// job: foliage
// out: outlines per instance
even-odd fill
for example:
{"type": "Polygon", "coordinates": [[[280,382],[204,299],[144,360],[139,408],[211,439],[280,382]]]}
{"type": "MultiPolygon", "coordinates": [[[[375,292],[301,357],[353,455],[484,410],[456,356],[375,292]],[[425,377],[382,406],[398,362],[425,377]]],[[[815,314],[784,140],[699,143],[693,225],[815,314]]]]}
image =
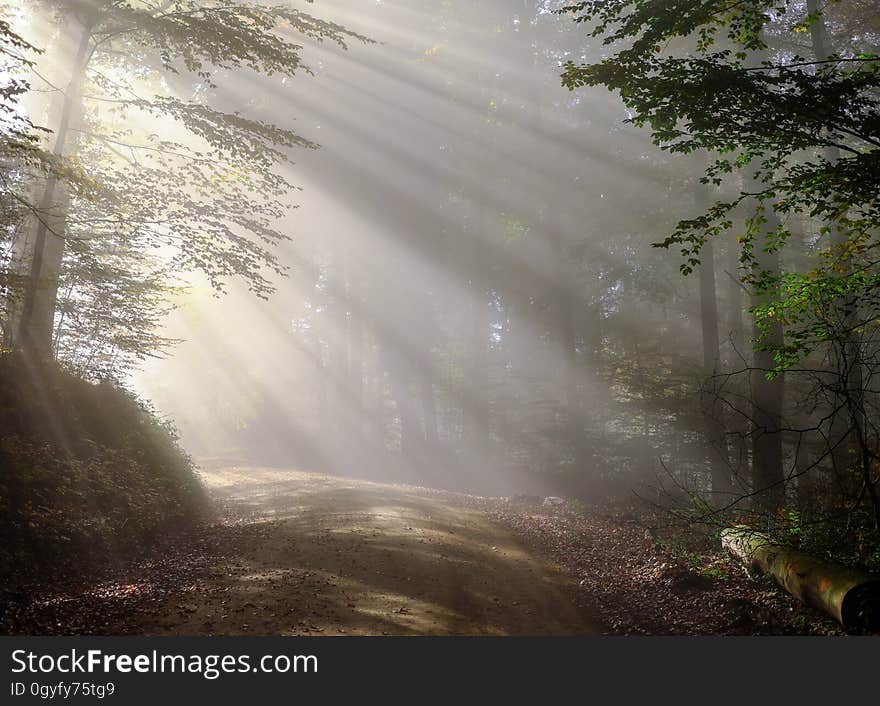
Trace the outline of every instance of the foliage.
{"type": "Polygon", "coordinates": [[[832,31],[842,19],[832,3],[821,12],[808,12],[802,3],[761,0],[734,3],[696,0],[618,0],[569,4],[561,11],[573,14],[576,22],[592,22],[592,33],[616,50],[599,62],[579,65],[569,61],[562,80],[571,89],[598,84],[619,92],[636,125],[650,126],[656,144],[669,152],[688,153],[705,150],[715,155],[703,181],[718,185],[742,169],[750,172],[737,197],[716,203],[698,217],[684,220],[658,245],[680,248],[685,275],[697,267],[704,242],[734,227],[736,209],[744,203],[754,210],[740,239],[745,282],[773,300],[751,313],[768,327],[775,311],[782,306],[799,321],[782,346],[771,343],[780,371],[795,364],[815,350],[813,298],[803,297],[804,287],[828,292],[838,287],[868,304],[864,319],[876,320],[875,232],[880,220],[876,195],[880,186],[880,73],[875,34],[866,33],[836,53],[816,54],[815,47],[791,47],[790,34],[832,31]],[[805,219],[817,222],[819,239],[833,256],[797,278],[800,286],[793,288],[789,277],[781,288],[776,277],[761,266],[761,251],[778,251],[794,238],[805,219]],[[867,256],[858,262],[848,259],[855,248],[867,256]]]}
{"type": "MultiPolygon", "coordinates": [[[[254,293],[265,298],[272,290],[271,277],[286,272],[274,249],[290,236],[279,225],[290,207],[288,195],[296,191],[284,172],[292,148],[317,148],[317,144],[286,127],[247,117],[248,100],[242,101],[232,82],[273,77],[282,82],[310,68],[302,62],[302,41],[331,42],[344,47],[348,39],[369,40],[338,25],[285,6],[244,1],[232,2],[178,0],[162,3],[111,0],[64,2],[45,0],[39,4],[56,16],[60,45],[47,55],[47,67],[70,72],[56,77],[71,105],[71,128],[53,136],[56,162],[61,154],[71,166],[88,165],[88,178],[70,169],[60,181],[63,194],[56,194],[55,213],[62,212],[59,224],[48,229],[63,240],[65,264],[60,275],[60,309],[79,312],[56,331],[56,347],[61,354],[89,347],[97,329],[103,366],[86,372],[94,377],[108,374],[108,360],[118,365],[111,373],[119,379],[129,366],[167,344],[153,334],[157,317],[140,317],[142,299],[165,300],[181,272],[200,271],[218,291],[229,277],[242,277],[254,293]],[[134,289],[143,295],[117,297],[125,323],[118,332],[113,321],[94,308],[94,288],[134,289]],[[64,45],[85,45],[87,51],[64,57],[64,45]],[[112,270],[120,276],[115,284],[106,278],[112,270]]],[[[27,191],[38,189],[48,173],[23,165],[16,199],[28,206],[18,219],[7,220],[19,231],[29,227],[25,217],[37,207],[27,191]]],[[[34,279],[20,276],[11,268],[9,297],[13,299],[38,286],[34,279]]],[[[52,130],[64,124],[63,116],[50,112],[52,130]]]]}
{"type": "Polygon", "coordinates": [[[752,475],[726,509],[704,501],[704,490],[676,480],[694,507],[684,512],[691,521],[727,522],[743,500],[768,490],[776,495],[751,519],[778,539],[850,562],[876,564],[880,515],[876,384],[880,272],[876,255],[880,222],[877,197],[880,184],[880,42],[869,6],[862,3],[762,0],[731,3],[712,0],[614,0],[570,3],[561,8],[609,49],[598,62],[567,62],[561,81],[570,89],[599,85],[619,93],[634,125],[649,128],[655,145],[672,154],[705,153],[709,161],[702,183],[735,191],[734,196],[721,198],[696,216],[681,220],[656,246],[679,249],[685,276],[701,265],[703,250],[709,240],[731,232],[737,236],[741,282],[751,291],[755,355],[744,371],[756,373],[748,390],[732,394],[735,372],[719,374],[713,381],[714,394],[744,419],[753,436],[752,475]],[[759,387],[760,376],[777,377],[786,372],[789,408],[783,411],[781,379],[775,388],[759,387]],[[757,439],[774,434],[777,453],[757,439]]]}
{"type": "Polygon", "coordinates": [[[19,98],[30,89],[28,82],[15,75],[14,70],[34,66],[34,59],[27,57],[41,52],[37,48],[22,38],[6,19],[0,18],[0,60],[7,73],[5,81],[0,87],[0,135],[6,149],[13,147],[22,147],[34,142],[36,126],[19,110],[19,98]]]}
{"type": "Polygon", "coordinates": [[[203,510],[203,491],[188,457],[179,449],[174,429],[160,420],[130,394],[107,383],[91,384],[53,366],[40,367],[16,354],[6,352],[0,356],[0,464],[3,470],[0,479],[0,572],[5,582],[29,580],[32,571],[72,566],[78,573],[96,564],[140,552],[164,534],[174,532],[197,520],[203,510]]]}

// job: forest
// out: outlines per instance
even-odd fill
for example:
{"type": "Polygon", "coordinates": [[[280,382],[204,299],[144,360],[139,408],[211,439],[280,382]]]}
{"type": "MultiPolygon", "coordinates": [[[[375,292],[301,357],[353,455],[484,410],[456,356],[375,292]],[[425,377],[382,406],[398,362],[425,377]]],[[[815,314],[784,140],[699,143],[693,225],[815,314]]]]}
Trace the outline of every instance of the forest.
{"type": "Polygon", "coordinates": [[[880,632],[880,386],[880,149],[880,5],[864,0],[0,0],[0,634],[311,635],[843,634],[880,632]]]}

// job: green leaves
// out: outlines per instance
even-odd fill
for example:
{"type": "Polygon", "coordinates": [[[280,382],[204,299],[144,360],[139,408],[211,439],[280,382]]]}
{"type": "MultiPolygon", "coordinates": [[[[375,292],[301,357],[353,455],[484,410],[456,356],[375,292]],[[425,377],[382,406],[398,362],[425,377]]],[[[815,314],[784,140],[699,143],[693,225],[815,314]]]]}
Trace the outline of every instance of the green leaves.
{"type": "Polygon", "coordinates": [[[162,5],[160,10],[152,3],[137,2],[121,4],[105,1],[98,7],[94,33],[100,37],[129,38],[146,48],[158,50],[164,69],[175,72],[182,68],[207,80],[218,71],[246,68],[269,76],[277,74],[292,76],[301,69],[306,69],[301,60],[302,46],[290,38],[296,36],[314,41],[330,41],[344,47],[347,40],[354,39],[366,42],[370,40],[337,24],[321,20],[301,11],[282,5],[272,6],[239,0],[232,2],[207,2],[203,0],[177,0],[162,5]]]}
{"type": "MultiPolygon", "coordinates": [[[[71,2],[41,1],[54,12],[63,39],[78,46],[83,35],[88,43],[88,61],[81,76],[63,75],[63,82],[82,86],[74,101],[81,104],[83,120],[66,139],[66,158],[48,160],[33,144],[34,157],[20,178],[24,194],[51,169],[60,179],[67,202],[62,219],[66,247],[58,297],[56,345],[63,359],[85,376],[121,375],[138,360],[158,352],[170,343],[153,333],[185,271],[200,271],[219,292],[230,277],[241,277],[258,297],[267,297],[273,288],[272,278],[286,273],[274,249],[290,236],[278,225],[292,207],[289,196],[298,190],[286,177],[290,156],[294,149],[315,149],[318,145],[289,128],[260,119],[259,108],[228,87],[235,81],[265,82],[292,77],[308,69],[301,58],[305,43],[331,42],[343,47],[351,40],[370,42],[366,37],[291,7],[244,0],[75,0],[71,2]]],[[[45,60],[61,61],[60,53],[45,60]]]]}
{"type": "Polygon", "coordinates": [[[570,14],[576,23],[593,23],[592,36],[602,36],[606,45],[629,42],[632,48],[620,53],[630,60],[643,59],[662,50],[671,39],[682,37],[695,39],[697,48],[704,51],[715,44],[720,33],[732,42],[746,49],[755,50],[764,47],[761,32],[771,12],[784,12],[785,4],[775,0],[753,0],[749,2],[730,2],[726,0],[670,0],[663,2],[656,0],[593,0],[566,5],[556,12],[570,14]]]}
{"type": "Polygon", "coordinates": [[[781,320],[786,326],[786,342],[774,352],[780,370],[792,366],[843,331],[841,322],[861,312],[870,320],[877,312],[864,307],[875,300],[877,262],[867,254],[874,252],[880,219],[877,196],[880,191],[880,68],[874,34],[856,37],[845,53],[804,58],[791,48],[793,35],[807,34],[826,18],[797,4],[760,0],[731,3],[718,0],[617,0],[609,2],[580,2],[561,8],[579,23],[591,23],[593,36],[600,36],[617,51],[600,62],[584,65],[567,62],[561,80],[570,89],[601,85],[619,93],[635,125],[649,127],[656,145],[668,152],[686,154],[704,151],[712,156],[702,182],[722,187],[741,171],[748,174],[737,196],[715,203],[699,216],[681,221],[657,247],[678,249],[682,257],[681,272],[687,276],[700,264],[700,251],[708,240],[734,228],[736,210],[749,208],[739,238],[743,280],[763,303],[751,312],[765,332],[781,320]],[[808,273],[771,276],[761,268],[762,254],[783,253],[794,234],[792,226],[811,223],[823,238],[817,245],[827,253],[843,250],[846,256],[824,257],[808,273]]]}

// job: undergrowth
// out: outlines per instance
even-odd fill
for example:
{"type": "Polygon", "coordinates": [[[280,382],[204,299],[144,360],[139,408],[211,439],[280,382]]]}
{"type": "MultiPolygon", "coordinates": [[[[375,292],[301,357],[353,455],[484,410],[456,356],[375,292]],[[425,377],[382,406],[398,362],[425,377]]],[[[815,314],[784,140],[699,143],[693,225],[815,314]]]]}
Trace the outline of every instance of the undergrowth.
{"type": "Polygon", "coordinates": [[[9,590],[49,576],[81,571],[139,554],[165,534],[176,532],[200,517],[206,507],[205,496],[190,459],[178,445],[174,428],[157,418],[137,397],[113,384],[86,382],[52,364],[34,364],[17,353],[0,353],[0,581],[9,590]]]}

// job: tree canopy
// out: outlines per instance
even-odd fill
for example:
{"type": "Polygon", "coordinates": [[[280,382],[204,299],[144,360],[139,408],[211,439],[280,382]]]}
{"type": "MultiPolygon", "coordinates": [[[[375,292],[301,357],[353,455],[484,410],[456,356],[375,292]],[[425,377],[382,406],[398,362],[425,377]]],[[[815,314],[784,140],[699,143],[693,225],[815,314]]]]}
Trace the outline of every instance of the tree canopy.
{"type": "MultiPolygon", "coordinates": [[[[43,340],[54,316],[29,312],[28,301],[49,286],[49,308],[68,312],[52,334],[60,351],[81,350],[76,364],[102,362],[102,374],[111,373],[115,364],[153,352],[163,342],[151,333],[157,317],[144,315],[183,271],[198,270],[218,289],[230,275],[243,278],[257,295],[265,297],[271,290],[267,273],[284,273],[274,248],[290,235],[277,227],[290,206],[284,197],[294,189],[285,170],[293,148],[316,148],[317,144],[294,130],[246,116],[253,98],[224,91],[224,84],[240,71],[285,80],[309,70],[302,58],[303,42],[367,40],[341,26],[288,7],[246,2],[123,2],[105,0],[46,4],[58,21],[53,51],[44,55],[56,81],[49,88],[65,96],[60,105],[50,106],[46,125],[54,159],[67,164],[65,173],[51,175],[40,197],[16,193],[18,200],[48,214],[36,219],[37,243],[41,242],[40,227],[57,241],[51,271],[46,272],[40,244],[35,259],[20,253],[23,268],[36,259],[45,268],[41,276],[34,267],[11,296],[24,302],[24,318],[41,319],[43,340]],[[105,342],[96,356],[94,340],[105,342]]],[[[18,322],[7,325],[7,341],[16,337],[18,322]]]]}
{"type": "Polygon", "coordinates": [[[704,181],[715,185],[747,168],[750,175],[735,198],[717,202],[697,217],[684,220],[659,245],[680,248],[684,274],[699,265],[699,253],[706,241],[733,227],[732,213],[744,202],[753,213],[740,240],[746,281],[779,295],[752,312],[762,320],[780,316],[787,323],[785,340],[774,349],[780,369],[793,365],[836,333],[809,303],[860,299],[865,306],[860,323],[876,320],[876,230],[880,222],[876,195],[880,189],[880,107],[878,103],[880,72],[875,34],[867,33],[843,43],[834,43],[834,31],[839,25],[842,35],[852,15],[870,15],[869,8],[828,1],[820,12],[816,3],[751,0],[744,2],[619,0],[610,2],[579,2],[561,8],[578,23],[589,23],[591,33],[613,49],[611,54],[592,64],[567,63],[562,78],[568,88],[601,85],[620,93],[634,124],[650,127],[655,143],[671,153],[708,152],[712,157],[704,181]],[[757,252],[782,248],[799,230],[804,218],[820,222],[819,232],[830,249],[808,272],[770,273],[761,268],[757,252]],[[773,216],[771,233],[764,233],[770,212],[773,216]],[[813,42],[791,41],[810,36],[813,42]]]}

